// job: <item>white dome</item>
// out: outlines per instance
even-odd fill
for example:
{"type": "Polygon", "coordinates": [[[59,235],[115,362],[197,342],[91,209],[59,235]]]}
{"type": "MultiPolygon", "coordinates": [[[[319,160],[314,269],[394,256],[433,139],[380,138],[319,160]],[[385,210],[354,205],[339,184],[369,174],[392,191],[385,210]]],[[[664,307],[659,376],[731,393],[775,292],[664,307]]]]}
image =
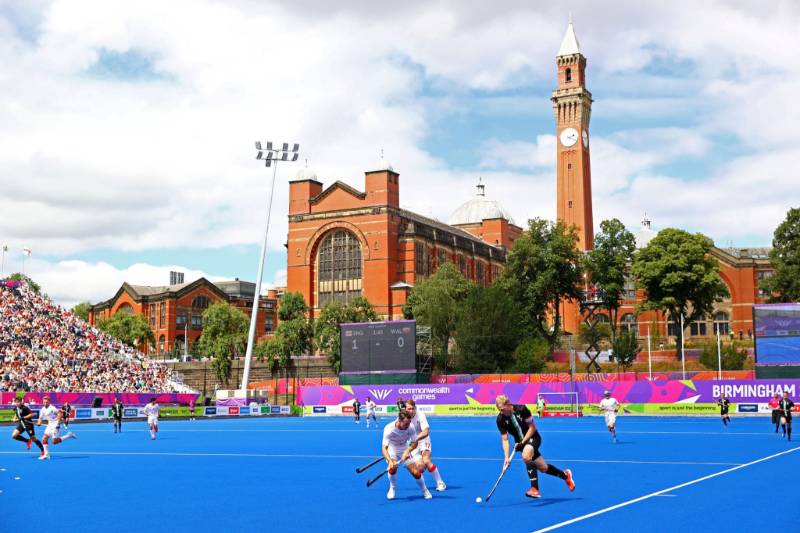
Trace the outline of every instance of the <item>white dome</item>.
{"type": "Polygon", "coordinates": [[[295,176],[295,180],[318,180],[317,174],[313,170],[308,168],[307,164],[297,172],[295,176]]]}
{"type": "Polygon", "coordinates": [[[649,242],[658,234],[651,229],[651,221],[645,216],[641,223],[641,227],[639,231],[635,236],[636,245],[637,249],[645,248],[649,242]]]}
{"type": "Polygon", "coordinates": [[[451,214],[448,220],[448,224],[454,226],[458,225],[480,223],[486,219],[502,218],[513,224],[515,223],[509,212],[502,207],[499,202],[492,200],[486,198],[484,194],[484,186],[479,183],[478,188],[478,195],[460,206],[451,214]]]}

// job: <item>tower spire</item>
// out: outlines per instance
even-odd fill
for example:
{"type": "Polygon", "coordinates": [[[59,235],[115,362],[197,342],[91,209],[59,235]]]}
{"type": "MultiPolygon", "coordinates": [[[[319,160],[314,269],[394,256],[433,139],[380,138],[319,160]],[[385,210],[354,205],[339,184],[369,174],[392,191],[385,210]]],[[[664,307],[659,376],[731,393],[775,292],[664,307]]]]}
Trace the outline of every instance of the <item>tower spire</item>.
{"type": "Polygon", "coordinates": [[[576,54],[580,54],[580,48],[574,29],[572,18],[572,14],[570,11],[568,26],[559,49],[557,56],[562,56],[576,54]]]}

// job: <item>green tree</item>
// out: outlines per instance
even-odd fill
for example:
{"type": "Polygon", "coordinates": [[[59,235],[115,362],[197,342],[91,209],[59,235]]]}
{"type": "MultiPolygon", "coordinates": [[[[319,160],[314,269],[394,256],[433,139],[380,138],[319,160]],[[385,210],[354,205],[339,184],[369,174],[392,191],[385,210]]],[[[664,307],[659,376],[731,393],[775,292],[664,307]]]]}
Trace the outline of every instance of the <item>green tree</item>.
{"type": "Polygon", "coordinates": [[[111,317],[100,321],[97,325],[98,329],[106,333],[112,337],[129,346],[137,348],[141,350],[147,342],[155,344],[155,337],[146,317],[140,314],[135,314],[119,312],[111,317]]]}
{"type": "Polygon", "coordinates": [[[75,305],[71,310],[71,311],[76,317],[80,318],[86,322],[88,322],[89,318],[89,311],[91,306],[91,302],[82,302],[75,305]]]}
{"type": "Polygon", "coordinates": [[[313,349],[314,332],[312,324],[307,316],[309,309],[301,293],[287,293],[281,296],[278,312],[279,323],[272,337],[258,344],[254,352],[259,359],[269,361],[273,368],[286,368],[292,355],[309,354],[313,349]]]}
{"type": "Polygon", "coordinates": [[[707,343],[703,345],[703,349],[698,360],[702,365],[711,370],[718,370],[721,358],[722,370],[742,370],[747,357],[747,350],[743,348],[739,350],[734,342],[722,346],[718,356],[717,343],[707,343]]]}
{"type": "Polygon", "coordinates": [[[195,343],[196,351],[201,355],[212,359],[212,368],[219,379],[227,383],[231,374],[233,358],[241,356],[246,351],[249,321],[248,316],[230,303],[222,301],[212,304],[202,314],[203,328],[203,333],[198,342],[195,343]]]}
{"type": "Polygon", "coordinates": [[[470,284],[456,268],[452,263],[447,262],[439,267],[431,277],[418,283],[410,294],[404,307],[404,313],[407,318],[416,320],[419,324],[431,327],[431,334],[434,348],[439,354],[437,364],[447,372],[450,363],[449,344],[455,332],[463,303],[470,291],[470,284]]]}
{"type": "MultiPolygon", "coordinates": [[[[710,315],[713,311],[714,303],[719,302],[730,294],[720,275],[719,262],[709,254],[714,244],[709,238],[701,234],[691,234],[683,230],[668,228],[661,231],[643,249],[639,250],[634,261],[633,272],[638,286],[646,291],[646,299],[639,307],[644,310],[662,310],[677,323],[682,315],[687,326],[693,321],[710,315]]],[[[680,342],[684,332],[679,330],[675,356],[680,357],[680,342]]]]}
{"type": "Polygon", "coordinates": [[[771,294],[770,302],[793,302],[800,301],[800,208],[792,208],[787,213],[786,218],[775,230],[769,257],[774,270],[773,274],[761,281],[760,288],[771,294]]]}
{"type": "Polygon", "coordinates": [[[461,311],[458,316],[454,333],[455,355],[456,366],[459,372],[467,373],[496,372],[507,368],[514,361],[514,351],[518,344],[521,336],[521,328],[514,302],[504,289],[495,285],[484,287],[473,284],[461,307],[461,311]]]}
{"type": "Polygon", "coordinates": [[[613,355],[618,364],[622,366],[624,372],[632,366],[641,350],[641,348],[638,343],[637,335],[631,331],[623,330],[613,339],[612,343],[613,355]]]}
{"type": "Polygon", "coordinates": [[[526,333],[546,340],[549,346],[549,356],[553,353],[561,334],[561,323],[560,308],[563,301],[580,299],[581,265],[581,253],[577,250],[578,234],[576,226],[567,227],[563,222],[554,223],[536,218],[529,221],[529,227],[514,243],[513,249],[509,255],[504,273],[498,283],[511,294],[524,320],[523,325],[526,333]],[[552,318],[553,328],[547,325],[552,318]]]}
{"type": "Polygon", "coordinates": [[[550,348],[546,340],[539,337],[528,336],[519,343],[514,352],[514,360],[510,370],[514,372],[525,373],[539,373],[545,368],[547,357],[550,352],[550,348]]]}
{"type": "Polygon", "coordinates": [[[340,324],[344,323],[377,321],[379,317],[370,303],[364,297],[359,297],[347,303],[333,301],[324,306],[314,322],[314,336],[316,347],[321,353],[325,354],[332,369],[338,373],[341,367],[340,340],[340,324]]]}
{"type": "Polygon", "coordinates": [[[37,294],[41,294],[41,288],[39,284],[26,275],[21,273],[13,273],[6,278],[10,280],[26,282],[32,291],[37,294]]]}
{"type": "Polygon", "coordinates": [[[635,236],[617,219],[603,220],[600,225],[601,230],[594,238],[594,248],[587,253],[585,259],[585,267],[592,282],[599,286],[604,291],[611,322],[611,339],[615,338],[617,329],[619,308],[621,307],[625,288],[625,282],[630,270],[636,248],[635,236]]]}

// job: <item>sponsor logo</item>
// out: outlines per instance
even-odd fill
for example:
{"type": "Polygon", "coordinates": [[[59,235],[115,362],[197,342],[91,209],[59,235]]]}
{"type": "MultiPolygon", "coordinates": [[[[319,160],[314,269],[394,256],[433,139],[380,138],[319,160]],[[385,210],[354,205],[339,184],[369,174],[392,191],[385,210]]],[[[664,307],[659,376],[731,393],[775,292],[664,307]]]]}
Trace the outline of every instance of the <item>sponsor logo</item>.
{"type": "Polygon", "coordinates": [[[380,400],[385,400],[391,393],[391,389],[369,389],[369,393],[377,399],[380,400]]]}
{"type": "Polygon", "coordinates": [[[91,409],[76,409],[76,414],[75,418],[91,418],[91,413],[92,413],[91,409]]]}
{"type": "Polygon", "coordinates": [[[280,406],[271,406],[270,408],[270,412],[274,414],[279,414],[281,410],[280,411],[280,406]]]}
{"type": "Polygon", "coordinates": [[[759,409],[757,404],[738,404],[738,412],[743,413],[757,413],[759,409]]]}
{"type": "Polygon", "coordinates": [[[283,414],[287,414],[287,415],[291,413],[291,409],[290,406],[280,406],[280,413],[283,414]]]}
{"type": "Polygon", "coordinates": [[[228,414],[233,415],[239,414],[240,410],[240,407],[238,406],[232,406],[228,407],[228,414]]]}
{"type": "Polygon", "coordinates": [[[250,408],[246,406],[244,406],[239,408],[239,414],[241,415],[245,415],[250,414],[250,408]]]}
{"type": "Polygon", "coordinates": [[[326,413],[327,409],[326,410],[326,406],[313,406],[313,413],[326,413]]]}
{"type": "Polygon", "coordinates": [[[138,409],[134,408],[124,408],[123,411],[123,416],[126,417],[137,417],[139,414],[138,409]]]}
{"type": "Polygon", "coordinates": [[[205,415],[216,415],[216,407],[205,407],[205,415]]]}
{"type": "Polygon", "coordinates": [[[342,412],[345,413],[353,413],[353,407],[351,406],[342,406],[342,412]]]}
{"type": "Polygon", "coordinates": [[[94,416],[97,418],[105,417],[106,415],[106,411],[103,409],[98,409],[94,410],[94,416]]]}

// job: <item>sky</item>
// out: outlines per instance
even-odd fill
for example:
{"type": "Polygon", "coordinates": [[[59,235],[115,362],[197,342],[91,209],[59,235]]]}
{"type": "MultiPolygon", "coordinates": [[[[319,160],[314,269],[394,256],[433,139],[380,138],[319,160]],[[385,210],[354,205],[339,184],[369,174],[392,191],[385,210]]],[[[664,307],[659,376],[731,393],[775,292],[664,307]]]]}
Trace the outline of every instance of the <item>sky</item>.
{"type": "Polygon", "coordinates": [[[4,244],[3,273],[25,271],[59,304],[110,299],[122,283],[167,285],[169,270],[185,271],[187,282],[202,275],[210,279],[256,279],[272,172],[255,159],[255,140],[300,143],[301,161],[278,165],[264,277],[267,286],[285,283],[288,182],[306,165],[326,187],[338,179],[362,191],[365,171],[374,170],[381,152],[400,175],[402,207],[443,220],[474,195],[479,176],[489,198],[501,202],[521,227],[532,217],[555,218],[555,126],[550,95],[556,84],[555,58],[571,11],[576,34],[587,61],[587,86],[594,98],[590,127],[594,223],[616,217],[635,233],[646,212],[655,230],[673,226],[710,236],[719,247],[770,246],[773,232],[791,207],[799,207],[800,79],[800,2],[775,0],[769,9],[750,1],[624,1],[502,2],[411,0],[393,3],[368,1],[142,0],[0,0],[0,245],[4,244]]]}

